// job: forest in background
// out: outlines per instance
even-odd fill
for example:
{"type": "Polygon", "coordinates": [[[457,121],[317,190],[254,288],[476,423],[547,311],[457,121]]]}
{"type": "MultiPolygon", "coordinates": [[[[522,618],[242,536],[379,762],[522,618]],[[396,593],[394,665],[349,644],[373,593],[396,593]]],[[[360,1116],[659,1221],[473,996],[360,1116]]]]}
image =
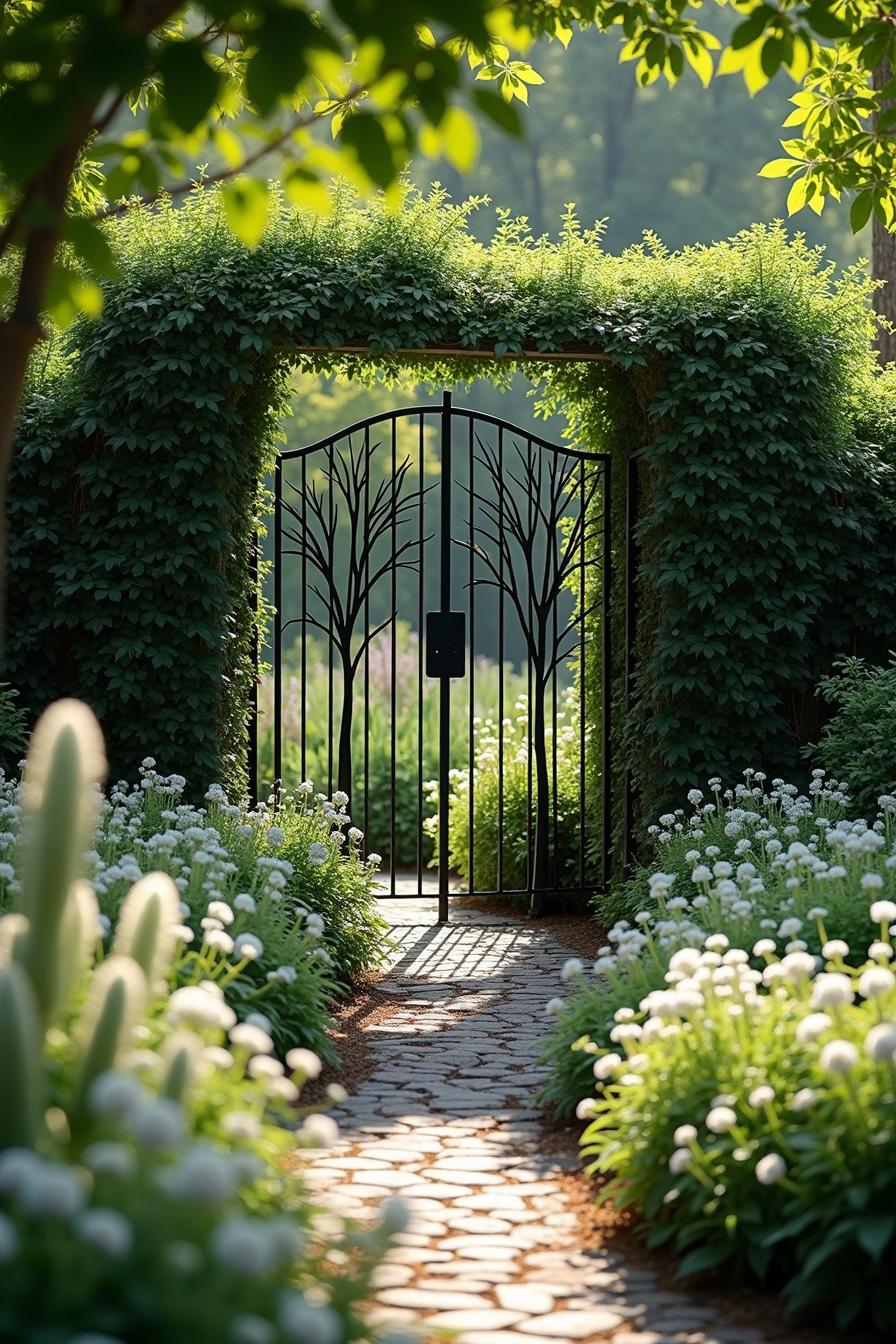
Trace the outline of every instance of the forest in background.
{"type": "MultiPolygon", "coordinates": [[[[513,141],[477,117],[481,146],[478,163],[462,177],[447,161],[417,160],[412,179],[422,190],[439,181],[455,201],[485,194],[492,204],[473,213],[470,227],[485,241],[495,225],[495,207],[529,219],[533,232],[557,234],[565,207],[571,202],[584,225],[605,219],[604,247],[614,253],[641,241],[646,230],[671,249],[725,238],[755,222],[786,217],[787,180],[759,178],[759,168],[775,154],[793,83],[781,74],[752,99],[739,77],[718,79],[705,91],[691,71],[672,89],[662,80],[645,89],[636,86],[631,65],[618,63],[619,43],[593,30],[577,35],[566,50],[557,42],[540,41],[531,51],[531,64],[544,76],[544,84],[530,87],[528,108],[524,110],[525,141],[513,141]]],[[[311,442],[354,420],[410,399],[394,389],[367,389],[296,374],[292,414],[283,427],[290,448],[311,442]]],[[[870,252],[870,227],[857,237],[850,232],[848,210],[830,203],[820,217],[803,211],[795,228],[815,243],[824,244],[831,258],[844,266],[870,252]]],[[[533,418],[525,380],[517,379],[510,393],[499,392],[482,379],[457,394],[462,402],[526,424],[533,418]]],[[[715,16],[720,37],[734,18],[726,10],[715,16]]],[[[559,421],[544,432],[558,437],[563,427],[559,421]]]]}

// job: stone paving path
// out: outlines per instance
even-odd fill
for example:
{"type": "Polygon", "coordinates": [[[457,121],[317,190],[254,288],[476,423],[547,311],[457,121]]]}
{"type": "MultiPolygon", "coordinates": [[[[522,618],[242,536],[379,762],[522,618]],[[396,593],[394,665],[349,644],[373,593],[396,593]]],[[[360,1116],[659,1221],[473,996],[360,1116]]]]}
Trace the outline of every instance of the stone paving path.
{"type": "Polygon", "coordinates": [[[452,1331],[457,1344],[566,1344],[611,1341],[615,1344],[763,1344],[759,1332],[734,1327],[683,1294],[659,1290],[654,1274],[630,1264],[620,1253],[579,1249],[577,1216],[567,1207],[557,1177],[573,1161],[540,1152],[540,1114],[532,1101],[543,1073],[536,1064],[546,1001],[557,992],[558,970],[568,954],[549,930],[452,905],[452,924],[435,926],[432,900],[383,902],[396,945],[385,989],[401,1003],[397,1014],[370,1029],[376,1064],[371,1077],[334,1114],[342,1130],[339,1145],[315,1162],[310,1173],[323,1198],[336,1211],[364,1218],[386,1196],[400,1194],[412,1208],[412,1221],[377,1276],[377,1320],[421,1327],[427,1340],[452,1331]]]}

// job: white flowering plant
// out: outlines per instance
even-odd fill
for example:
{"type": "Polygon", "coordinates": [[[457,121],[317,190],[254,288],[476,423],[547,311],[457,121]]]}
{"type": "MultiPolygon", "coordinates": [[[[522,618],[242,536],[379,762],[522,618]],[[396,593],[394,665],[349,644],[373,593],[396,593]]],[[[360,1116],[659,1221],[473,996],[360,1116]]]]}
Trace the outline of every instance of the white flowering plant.
{"type": "MultiPolygon", "coordinates": [[[[471,776],[469,764],[449,771],[449,858],[451,870],[481,891],[504,889],[504,894],[524,904],[528,902],[527,881],[535,823],[536,789],[530,735],[530,710],[527,696],[523,691],[507,707],[511,712],[501,719],[491,715],[474,717],[472,840],[471,847],[471,776]],[[501,869],[499,882],[498,857],[501,853],[501,869]]],[[[582,784],[583,746],[579,728],[578,693],[571,687],[558,696],[556,719],[556,756],[553,749],[554,721],[550,707],[547,713],[548,758],[556,764],[556,799],[553,795],[555,772],[550,769],[551,806],[549,871],[554,874],[555,856],[557,888],[581,886],[579,862],[582,808],[593,805],[582,784]]],[[[438,785],[433,780],[426,794],[435,812],[427,822],[438,858],[438,785]]],[[[586,735],[585,752],[590,751],[590,735],[586,735]]]]}
{"type": "Polygon", "coordinates": [[[843,942],[829,938],[823,959],[802,950],[779,953],[772,938],[741,949],[720,933],[673,953],[662,986],[617,1012],[608,1049],[590,1049],[595,1094],[583,1096],[577,1114],[589,1122],[582,1140],[592,1171],[608,1177],[600,1198],[637,1209],[646,1219],[651,1244],[672,1243],[684,1275],[725,1265],[726,1272],[765,1281],[782,1290],[791,1308],[829,1307],[841,1329],[863,1317],[890,1333],[896,1326],[896,1288],[891,1274],[896,1250],[896,977],[890,967],[896,903],[882,899],[865,906],[867,955],[858,967],[847,964],[843,942]]]}
{"type": "Polygon", "coordinates": [[[550,1003],[551,1025],[543,1051],[553,1070],[542,1095],[561,1113],[572,1114],[589,1071],[582,1042],[606,1045],[615,1010],[637,1001],[652,989],[662,988],[670,957],[679,947],[700,946],[707,933],[723,933],[739,946],[751,947],[761,938],[783,953],[804,950],[819,953],[835,927],[848,960],[864,956],[868,901],[873,898],[896,899],[896,799],[883,793],[874,821],[850,818],[850,801],[840,786],[816,769],[806,794],[778,779],[768,782],[761,771],[747,770],[743,782],[724,790],[719,779],[710,780],[705,792],[694,788],[688,795],[689,806],[664,815],[651,829],[657,868],[643,871],[626,888],[627,915],[613,923],[591,971],[572,977],[573,992],[550,1003]]]}
{"type": "Polygon", "coordinates": [[[308,780],[299,789],[281,797],[275,822],[285,833],[276,850],[277,856],[292,867],[286,890],[296,893],[302,904],[324,921],[323,938],[331,956],[335,977],[343,984],[349,983],[360,973],[381,963],[388,946],[388,924],[377,915],[374,891],[380,859],[374,852],[364,857],[364,833],[352,823],[346,795],[338,790],[330,797],[312,791],[308,780]]]}
{"type": "MultiPolygon", "coordinates": [[[[805,792],[777,777],[770,781],[762,770],[746,769],[742,780],[726,788],[719,777],[711,778],[704,787],[689,790],[686,805],[663,814],[647,828],[648,856],[631,879],[615,892],[615,900],[603,904],[599,914],[630,918],[644,909],[651,876],[660,871],[669,875],[668,888],[675,884],[674,897],[706,895],[705,890],[696,890],[699,883],[720,875],[714,872],[717,865],[731,864],[732,870],[727,877],[737,879],[737,869],[749,863],[755,868],[752,878],[774,887],[773,900],[788,894],[778,890],[777,879],[804,875],[791,868],[784,872],[791,846],[807,845],[813,852],[824,846],[824,832],[856,814],[847,794],[836,780],[827,778],[823,770],[815,770],[805,792]]],[[[754,880],[749,896],[757,895],[759,888],[754,880]]],[[[859,829],[864,832],[874,820],[872,816],[859,829]]]]}
{"type": "MultiPolygon", "coordinates": [[[[280,1053],[297,1042],[333,1059],[327,1033],[327,1006],[354,974],[376,960],[382,945],[382,922],[376,917],[373,890],[375,867],[361,858],[359,839],[339,805],[304,786],[294,796],[272,800],[253,809],[230,803],[219,785],[209,787],[202,808],[183,801],[184,777],[159,775],[151,758],[144,760],[137,787],[115,784],[100,804],[95,839],[88,856],[88,871],[108,932],[131,885],[151,870],[166,872],[177,887],[184,933],[173,974],[182,984],[215,977],[240,1016],[263,1010],[280,1053]]],[[[16,868],[21,812],[18,780],[0,782],[0,907],[14,901],[19,884],[16,868]]]]}
{"type": "Polygon", "coordinates": [[[28,715],[19,702],[19,692],[7,683],[0,683],[0,767],[13,768],[26,748],[28,715]]]}
{"type": "Polygon", "coordinates": [[[614,1024],[614,1014],[662,985],[669,954],[649,932],[644,954],[633,957],[624,968],[604,968],[595,972],[578,958],[572,958],[565,963],[561,976],[561,991],[545,1004],[546,1031],[542,1042],[541,1061],[550,1071],[539,1093],[539,1099],[561,1118],[571,1118],[590,1084],[593,1052],[609,1045],[609,1034],[614,1024]]]}
{"type": "Polygon", "coordinates": [[[48,710],[35,731],[21,795],[20,878],[13,910],[0,920],[0,1336],[26,1344],[72,1344],[76,1340],[120,1344],[334,1344],[371,1338],[360,1314],[372,1269],[405,1216],[400,1206],[386,1207],[378,1229],[361,1234],[313,1205],[283,1159],[288,1146],[309,1150],[332,1142],[335,1127],[329,1117],[293,1111],[301,1082],[321,1068],[319,1059],[301,1046],[279,1063],[265,1019],[238,1022],[217,981],[199,979],[168,993],[170,963],[183,939],[178,890],[166,873],[145,874],[124,899],[108,953],[104,955],[95,892],[81,877],[83,848],[94,832],[103,740],[87,707],[64,701],[48,710]]]}

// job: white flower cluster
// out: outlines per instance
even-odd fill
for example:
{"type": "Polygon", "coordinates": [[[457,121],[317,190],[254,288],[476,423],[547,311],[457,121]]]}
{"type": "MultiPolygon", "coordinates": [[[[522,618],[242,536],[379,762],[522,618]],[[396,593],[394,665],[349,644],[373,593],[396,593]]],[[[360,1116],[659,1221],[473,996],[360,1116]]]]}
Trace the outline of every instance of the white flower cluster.
{"type": "MultiPolygon", "coordinates": [[[[262,1175],[265,1163],[238,1142],[255,1140],[261,1132],[261,1109],[223,1113],[220,1129],[237,1145],[226,1151],[205,1140],[188,1139],[188,1121],[178,1102],[157,1092],[165,1065],[164,1055],[145,1049],[133,1052],[128,1067],[104,1072],[93,1081],[86,1097],[89,1109],[115,1137],[98,1140],[85,1147],[78,1164],[48,1159],[29,1149],[11,1148],[0,1151],[0,1202],[9,1212],[0,1212],[0,1264],[11,1263],[22,1249],[14,1215],[65,1222],[78,1240],[107,1260],[128,1256],[134,1243],[133,1222],[118,1209],[92,1203],[99,1185],[116,1201],[126,1201],[136,1181],[151,1181],[156,1196],[209,1209],[235,1201],[242,1187],[262,1175]]],[[[292,1078],[271,1054],[272,1040],[259,1021],[236,1024],[216,984],[201,984],[175,990],[167,1004],[167,1017],[173,1026],[193,1028],[199,1034],[175,1036],[179,1049],[189,1050],[197,1079],[212,1071],[230,1070],[262,1084],[265,1098],[292,1104],[299,1098],[299,1083],[320,1073],[320,1059],[302,1047],[289,1052],[287,1062],[292,1078]],[[219,1044],[221,1029],[229,1029],[230,1050],[219,1044]]],[[[303,1245],[294,1218],[251,1218],[235,1212],[216,1223],[208,1250],[210,1257],[232,1272],[254,1278],[293,1264],[303,1245]]],[[[306,1147],[330,1146],[337,1136],[334,1122],[325,1115],[308,1115],[298,1139],[306,1147]]],[[[201,1258],[200,1248],[193,1246],[192,1255],[201,1258]]],[[[175,1209],[169,1221],[179,1222],[175,1209]]]]}
{"type": "MultiPolygon", "coordinates": [[[[868,907],[868,922],[881,933],[868,946],[868,959],[859,970],[851,970],[842,960],[848,949],[842,940],[828,940],[821,958],[798,948],[778,956],[773,939],[760,939],[751,950],[731,946],[723,933],[706,936],[701,947],[682,947],[669,958],[665,988],[648,992],[635,1007],[619,1007],[608,1038],[616,1048],[601,1052],[592,1045],[594,1079],[610,1096],[643,1086],[649,1071],[661,1061],[664,1043],[681,1038],[683,1051],[690,1055],[688,1042],[703,1037],[700,1058],[717,1057],[721,1065],[754,1034],[768,1028],[791,1031],[798,1056],[788,1062],[792,1075],[800,1081],[780,1097],[773,1085],[754,1078],[744,1096],[724,1092],[714,1097],[704,1115],[676,1128],[667,1167],[674,1178],[691,1173],[710,1187],[716,1141],[724,1137],[734,1145],[731,1156],[736,1163],[752,1163],[756,1181],[767,1186],[788,1179],[788,1153],[795,1151],[784,1133],[863,1062],[886,1068],[896,1079],[896,975],[888,966],[894,952],[889,938],[896,929],[896,903],[884,899],[868,907]],[[784,1149],[765,1151],[774,1140],[784,1149]]],[[[577,1117],[587,1121],[600,1112],[601,1103],[591,1095],[579,1102],[577,1117]]],[[[677,1084],[683,1100],[687,1095],[688,1082],[683,1076],[677,1084]]]]}
{"type": "MultiPolygon", "coordinates": [[[[52,800],[77,787],[76,763],[94,778],[101,767],[101,734],[87,706],[68,701],[51,707],[37,725],[24,776],[29,825],[20,828],[18,785],[0,783],[4,851],[13,873],[0,869],[2,902],[20,870],[32,873],[27,913],[0,914],[0,1035],[6,1046],[2,1066],[6,1115],[0,1138],[0,1263],[9,1289],[3,1293],[5,1336],[52,1335],[88,1344],[82,1328],[99,1320],[108,1344],[131,1340],[152,1314],[155,1336],[257,1344],[339,1344],[369,1290],[370,1272],[400,1219],[394,1207],[361,1240],[336,1216],[311,1203],[299,1173],[276,1159],[287,1145],[319,1150],[338,1137],[332,1118],[294,1109],[303,1083],[321,1073],[321,1059],[303,1046],[275,1054],[291,1024],[304,1036],[308,1017],[325,1002],[321,981],[305,982],[299,1003],[271,1002],[271,1018],[256,1009],[269,984],[254,972],[276,918],[289,919],[290,939],[314,960],[324,928],[322,919],[305,911],[310,928],[298,924],[285,890],[288,866],[271,850],[329,836],[331,827],[313,817],[304,825],[287,806],[275,819],[231,808],[219,787],[210,788],[203,810],[179,804],[182,779],[155,777],[153,760],[143,762],[141,790],[90,800],[102,814],[90,867],[108,886],[138,878],[129,890],[103,892],[116,916],[108,950],[97,942],[97,896],[83,878],[63,890],[80,855],[79,812],[86,815],[86,783],[81,807],[52,808],[52,800]],[[77,1267],[77,1273],[58,1273],[61,1263],[77,1267]],[[245,927],[266,913],[268,923],[245,927]]],[[[346,1097],[335,1083],[327,1091],[332,1101],[346,1097]]]]}
{"type": "MultiPolygon", "coordinates": [[[[100,803],[96,842],[88,856],[89,876],[101,904],[113,915],[126,890],[148,872],[163,871],[172,878],[181,896],[180,942],[197,958],[208,977],[223,958],[242,969],[254,962],[269,986],[292,986],[307,967],[324,976],[333,969],[323,916],[309,910],[292,892],[294,865],[276,853],[286,842],[286,832],[269,805],[262,803],[254,811],[229,803],[222,787],[213,783],[206,792],[204,808],[183,802],[184,776],[158,774],[153,757],[142,762],[138,787],[117,783],[100,803]],[[291,957],[285,964],[269,956],[266,947],[287,946],[291,957]],[[292,936],[297,925],[303,936],[292,936]]],[[[305,780],[295,794],[295,807],[313,822],[306,858],[311,869],[340,863],[343,851],[359,858],[363,832],[348,825],[347,796],[339,790],[328,799],[305,780]]],[[[1,861],[14,853],[20,831],[20,784],[0,777],[0,898],[14,896],[19,890],[13,863],[1,861]]],[[[99,932],[105,937],[111,926],[108,914],[102,914],[99,932]]],[[[370,854],[366,870],[373,871],[381,859],[370,854]]]]}
{"type": "MultiPolygon", "coordinates": [[[[724,930],[736,941],[749,943],[760,932],[772,948],[786,953],[806,951],[809,937],[826,944],[825,921],[832,915],[842,926],[859,893],[872,897],[887,887],[896,895],[896,800],[884,795],[878,800],[882,811],[872,824],[841,815],[848,800],[839,785],[816,769],[808,795],[776,778],[768,791],[762,771],[746,770],[746,782],[722,793],[718,779],[709,781],[715,799],[707,802],[698,788],[687,795],[694,811],[687,817],[683,809],[662,816],[658,825],[650,828],[663,851],[688,873],[684,880],[674,872],[658,871],[649,876],[646,905],[632,920],[620,919],[612,926],[592,968],[594,975],[615,980],[649,956],[665,960],[677,947],[701,947],[707,932],[724,930]],[[705,833],[722,829],[730,858],[705,833]]],[[[567,961],[560,978],[576,981],[583,971],[567,961]]],[[[563,1001],[552,1000],[551,1014],[556,1014],[563,1001]]]]}

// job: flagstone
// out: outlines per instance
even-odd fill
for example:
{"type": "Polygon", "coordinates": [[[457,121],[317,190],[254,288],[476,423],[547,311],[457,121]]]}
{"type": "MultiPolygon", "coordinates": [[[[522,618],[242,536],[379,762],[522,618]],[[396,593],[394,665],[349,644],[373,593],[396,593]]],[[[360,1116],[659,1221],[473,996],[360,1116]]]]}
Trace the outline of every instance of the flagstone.
{"type": "Polygon", "coordinates": [[[408,1283],[414,1277],[415,1271],[413,1265],[385,1262],[377,1267],[372,1276],[372,1283],[377,1289],[402,1286],[408,1283]]]}
{"type": "Polygon", "coordinates": [[[450,1182],[455,1181],[471,1186],[506,1186],[506,1178],[494,1172],[479,1171],[475,1172],[462,1172],[455,1168],[446,1167],[439,1163],[427,1169],[427,1175],[434,1176],[450,1182]]]}
{"type": "Polygon", "coordinates": [[[390,1188],[390,1194],[400,1189],[403,1193],[405,1188],[411,1187],[419,1183],[421,1177],[416,1171],[392,1170],[376,1173],[377,1184],[390,1188]]]}
{"type": "Polygon", "coordinates": [[[451,1228],[465,1233],[480,1234],[505,1233],[511,1226],[506,1220],[480,1215],[465,1210],[448,1218],[448,1223],[451,1228]]]}
{"type": "Polygon", "coordinates": [[[523,1320],[522,1313],[503,1309],[478,1307],[470,1309],[450,1310],[439,1312],[427,1318],[427,1326],[450,1330],[479,1329],[501,1329],[523,1320]]]}
{"type": "Polygon", "coordinates": [[[404,1198],[427,1197],[432,1199],[449,1200],[463,1207],[469,1207],[463,1203],[464,1197],[477,1198],[472,1195],[469,1187],[443,1183],[436,1181],[429,1182],[421,1181],[419,1183],[407,1186],[402,1192],[404,1198]]]}
{"type": "Polygon", "coordinates": [[[387,1289],[378,1293],[378,1301],[385,1304],[418,1309],[425,1312],[443,1311],[468,1308],[477,1309],[489,1306],[481,1295],[440,1286],[434,1289],[408,1288],[387,1289]]]}
{"type": "Polygon", "coordinates": [[[427,1266],[428,1273],[432,1275],[460,1277],[464,1275],[472,1275],[479,1279],[486,1280],[491,1283],[507,1282],[515,1276],[516,1270],[515,1264],[509,1261],[491,1262],[453,1256],[447,1261],[427,1266]]]}
{"type": "MultiPolygon", "coordinates": [[[[450,1281],[450,1288],[459,1293],[475,1294],[479,1295],[492,1293],[494,1285],[482,1277],[467,1278],[460,1275],[450,1281]]],[[[421,1290],[432,1290],[441,1292],[448,1286],[445,1276],[420,1279],[416,1281],[416,1287],[421,1290]]],[[[399,1268],[409,1268],[403,1266],[399,1268]]]]}
{"type": "Polygon", "coordinates": [[[553,1311],[554,1296],[544,1288],[524,1283],[496,1286],[495,1295],[499,1306],[509,1309],[523,1311],[527,1316],[539,1315],[553,1311]]]}
{"type": "Polygon", "coordinates": [[[553,1338],[535,1336],[530,1334],[522,1338],[513,1328],[506,1330],[467,1330],[458,1336],[454,1344],[522,1344],[525,1338],[525,1344],[558,1344],[557,1340],[553,1338]]]}
{"type": "Polygon", "coordinates": [[[370,1223],[383,1196],[401,1195],[409,1206],[410,1224],[397,1236],[373,1279],[373,1318],[381,1324],[417,1325],[427,1342],[453,1331],[456,1344],[763,1344],[763,1335],[731,1326],[716,1310],[682,1294],[658,1289],[656,1274],[631,1264],[621,1252],[581,1248],[580,1220],[557,1179],[578,1165],[574,1156],[541,1150],[542,1116],[533,1099],[548,1070],[540,1063],[544,1003],[558,992],[558,971],[568,954],[550,928],[453,904],[451,924],[435,927],[415,901],[384,902],[383,912],[392,912],[394,948],[389,954],[391,977],[379,986],[392,994],[394,1016],[367,1031],[371,1073],[333,1113],[341,1128],[338,1143],[314,1165],[301,1162],[319,1201],[370,1223]]]}
{"type": "Polygon", "coordinates": [[[545,1316],[539,1316],[532,1321],[523,1322],[519,1327],[520,1332],[527,1335],[531,1333],[540,1334],[558,1339],[579,1340],[612,1330],[623,1324],[624,1320],[618,1313],[602,1308],[579,1311],[558,1311],[545,1316]]]}

